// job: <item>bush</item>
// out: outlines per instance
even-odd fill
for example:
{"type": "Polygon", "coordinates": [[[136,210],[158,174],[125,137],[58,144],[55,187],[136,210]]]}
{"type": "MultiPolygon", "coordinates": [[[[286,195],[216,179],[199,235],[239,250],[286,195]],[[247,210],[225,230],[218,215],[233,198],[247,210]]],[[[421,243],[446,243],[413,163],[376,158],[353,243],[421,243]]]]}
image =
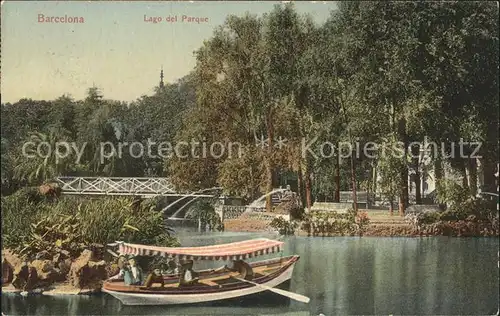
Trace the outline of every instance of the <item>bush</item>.
{"type": "Polygon", "coordinates": [[[273,219],[269,225],[273,228],[277,230],[280,235],[292,235],[294,234],[297,227],[297,226],[296,222],[292,222],[288,221],[281,217],[278,217],[273,219]]]}
{"type": "Polygon", "coordinates": [[[367,212],[359,212],[356,214],[356,218],[355,220],[358,225],[358,230],[360,234],[364,233],[369,224],[369,218],[367,212]]]}
{"type": "Polygon", "coordinates": [[[498,236],[499,232],[498,225],[498,221],[490,223],[481,223],[469,220],[445,221],[440,221],[424,226],[419,232],[424,235],[428,235],[459,236],[498,236]]]}
{"type": "Polygon", "coordinates": [[[186,214],[186,218],[201,220],[201,224],[202,228],[208,226],[219,231],[223,231],[224,227],[220,217],[215,210],[214,206],[210,203],[205,201],[198,201],[194,203],[194,204],[186,214]]]}
{"type": "Polygon", "coordinates": [[[66,250],[73,256],[78,256],[85,248],[86,244],[84,241],[84,237],[78,227],[81,221],[80,214],[66,215],[53,213],[35,223],[30,223],[30,232],[23,241],[25,241],[14,248],[19,254],[31,257],[42,251],[46,251],[52,256],[61,251],[66,250]]]}
{"type": "Polygon", "coordinates": [[[291,208],[289,212],[290,218],[294,220],[303,220],[304,218],[304,210],[302,207],[298,206],[291,208]]]}
{"type": "Polygon", "coordinates": [[[142,202],[136,207],[132,207],[133,201],[129,199],[99,199],[95,200],[85,199],[63,198],[56,202],[43,202],[35,204],[26,198],[19,195],[14,195],[2,198],[2,229],[4,233],[2,238],[3,246],[7,248],[11,248],[18,253],[30,256],[45,250],[53,254],[65,249],[76,256],[88,245],[95,244],[105,245],[120,240],[132,243],[150,244],[164,246],[177,245],[177,240],[171,236],[170,232],[165,225],[162,214],[146,202],[142,202]]]}
{"type": "Polygon", "coordinates": [[[496,209],[492,208],[490,202],[476,197],[472,197],[455,204],[451,205],[446,211],[442,212],[440,216],[437,220],[441,220],[454,221],[462,220],[473,219],[477,221],[485,221],[490,222],[497,216],[498,212],[496,209]]]}
{"type": "Polygon", "coordinates": [[[437,202],[441,204],[445,204],[451,206],[462,203],[467,200],[471,196],[468,190],[452,180],[446,179],[441,179],[436,185],[437,198],[437,202]]]}
{"type": "Polygon", "coordinates": [[[320,235],[324,236],[327,235],[348,235],[363,234],[369,223],[369,219],[366,212],[361,212],[357,214],[353,210],[349,210],[347,213],[327,212],[315,212],[307,215],[302,225],[302,229],[308,232],[309,235],[317,236],[320,235]]]}
{"type": "Polygon", "coordinates": [[[442,213],[436,212],[423,212],[418,215],[419,223],[422,224],[430,224],[440,220],[442,216],[442,213]]]}
{"type": "Polygon", "coordinates": [[[10,196],[8,196],[12,199],[15,199],[25,201],[36,204],[46,200],[42,194],[41,195],[37,187],[25,187],[20,189],[14,193],[10,196]]]}
{"type": "Polygon", "coordinates": [[[422,234],[456,236],[485,236],[498,235],[498,211],[491,207],[491,202],[475,197],[470,197],[455,203],[451,203],[447,210],[441,213],[437,212],[427,212],[415,214],[409,214],[404,218],[411,223],[415,231],[422,234]]]}
{"type": "Polygon", "coordinates": [[[23,243],[30,233],[30,224],[36,221],[36,214],[39,212],[40,208],[37,203],[30,201],[27,197],[22,194],[18,194],[1,198],[2,220],[2,246],[5,248],[12,248],[23,243]]]}
{"type": "Polygon", "coordinates": [[[458,219],[466,219],[468,216],[473,215],[480,221],[491,221],[493,217],[497,216],[498,212],[496,205],[492,205],[490,201],[474,197],[461,202],[450,207],[450,212],[456,215],[458,219]]]}

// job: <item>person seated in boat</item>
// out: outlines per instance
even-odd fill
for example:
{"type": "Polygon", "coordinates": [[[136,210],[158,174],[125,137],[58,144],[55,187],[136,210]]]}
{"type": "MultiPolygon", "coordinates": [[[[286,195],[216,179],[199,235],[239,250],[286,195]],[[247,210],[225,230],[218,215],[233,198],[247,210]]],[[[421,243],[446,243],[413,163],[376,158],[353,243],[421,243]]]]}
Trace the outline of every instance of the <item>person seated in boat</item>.
{"type": "Polygon", "coordinates": [[[253,279],[254,273],[252,267],[246,262],[242,260],[233,260],[233,266],[229,269],[234,272],[239,272],[239,273],[243,279],[247,280],[251,280],[253,279]]]}
{"type": "Polygon", "coordinates": [[[117,265],[120,270],[119,269],[119,273],[109,278],[111,280],[113,280],[124,279],[125,271],[129,269],[127,259],[126,257],[122,255],[122,256],[119,257],[117,261],[117,265]]]}
{"type": "Polygon", "coordinates": [[[154,283],[155,284],[158,283],[162,286],[160,287],[164,287],[164,280],[162,275],[160,269],[154,269],[148,276],[144,284],[145,287],[152,287],[154,283]]]}
{"type": "Polygon", "coordinates": [[[195,284],[197,284],[199,280],[198,275],[199,274],[192,269],[194,263],[193,260],[186,260],[185,262],[181,263],[181,271],[179,285],[182,286],[187,286],[195,284]]]}
{"type": "Polygon", "coordinates": [[[166,265],[165,269],[164,270],[164,274],[169,275],[175,275],[179,273],[179,271],[177,263],[173,260],[169,260],[166,265]]]}
{"type": "Polygon", "coordinates": [[[170,275],[169,271],[168,266],[166,263],[162,263],[160,266],[160,273],[162,276],[166,276],[170,275]]]}
{"type": "Polygon", "coordinates": [[[141,285],[143,280],[143,272],[141,268],[137,265],[135,256],[128,259],[128,267],[124,272],[124,283],[127,285],[141,285]]]}

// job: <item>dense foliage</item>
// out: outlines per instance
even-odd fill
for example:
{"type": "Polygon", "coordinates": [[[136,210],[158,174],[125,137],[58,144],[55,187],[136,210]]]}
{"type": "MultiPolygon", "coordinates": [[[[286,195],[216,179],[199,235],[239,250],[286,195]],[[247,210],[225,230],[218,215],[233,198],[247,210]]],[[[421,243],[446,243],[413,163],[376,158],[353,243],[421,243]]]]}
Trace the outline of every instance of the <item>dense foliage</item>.
{"type": "Polygon", "coordinates": [[[411,213],[406,215],[405,219],[419,235],[420,234],[458,236],[497,236],[499,233],[499,214],[498,209],[492,207],[492,202],[485,199],[470,196],[466,188],[452,181],[443,181],[439,183],[441,187],[440,193],[438,197],[438,201],[448,206],[445,211],[428,211],[411,213]]]}
{"type": "Polygon", "coordinates": [[[368,215],[364,212],[360,212],[358,213],[351,209],[344,213],[330,212],[314,212],[308,215],[304,222],[302,224],[302,230],[306,231],[308,235],[317,236],[362,235],[366,229],[369,223],[368,215]]]}
{"type": "Polygon", "coordinates": [[[270,222],[269,226],[276,230],[277,230],[280,235],[294,235],[295,232],[298,227],[298,222],[296,221],[288,221],[286,220],[282,217],[276,217],[270,222]]]}
{"type": "MultiPolygon", "coordinates": [[[[230,16],[196,52],[196,66],[189,75],[129,104],[104,99],[97,88],[90,88],[85,100],[73,100],[69,95],[50,101],[20,100],[13,104],[1,104],[2,195],[27,184],[33,185],[59,175],[148,176],[169,176],[180,189],[195,189],[220,185],[230,194],[254,198],[278,185],[277,174],[291,172],[298,176],[298,190],[303,204],[310,206],[314,198],[338,201],[340,190],[364,190],[382,192],[388,201],[398,203],[401,214],[409,203],[408,176],[417,184],[416,203],[421,203],[420,183],[428,168],[433,169],[437,180],[449,176],[444,172],[455,171],[468,196],[476,195],[478,172],[483,174],[485,191],[496,192],[495,169],[498,159],[498,12],[496,3],[482,2],[341,2],[325,23],[317,25],[308,17],[299,15],[292,4],[279,5],[263,16],[230,16]],[[135,157],[138,152],[125,148],[122,155],[99,160],[100,143],[141,142],[146,146],[148,139],[158,142],[173,141],[221,142],[226,149],[232,141],[240,144],[244,154],[240,156],[225,151],[220,157],[195,158],[188,147],[182,149],[187,158],[135,157]],[[45,158],[30,159],[22,155],[22,146],[26,140],[53,143],[62,139],[87,145],[79,160],[74,155],[57,160],[53,153],[45,158]],[[403,158],[395,159],[386,156],[341,158],[339,143],[358,141],[362,147],[370,141],[387,144],[404,143],[403,158]],[[453,150],[457,153],[459,139],[481,142],[479,170],[476,159],[454,159],[450,154],[453,150]],[[410,155],[427,148],[420,143],[408,149],[410,142],[422,142],[425,136],[430,141],[445,142],[444,148],[429,156],[426,164],[410,155]],[[313,153],[302,154],[302,139],[315,139],[332,143],[330,157],[315,157],[322,148],[312,147],[313,153]],[[255,147],[256,140],[267,139],[267,145],[262,149],[255,147]],[[278,137],[286,138],[286,146],[279,146],[278,137]]],[[[466,144],[464,151],[470,153],[475,149],[466,144]]]]}
{"type": "Polygon", "coordinates": [[[9,248],[23,255],[32,256],[41,251],[47,251],[53,255],[62,250],[69,251],[73,256],[77,256],[81,251],[90,245],[95,244],[105,245],[120,240],[127,242],[168,246],[177,245],[177,240],[170,235],[170,230],[165,227],[162,213],[157,211],[151,203],[146,201],[140,204],[128,199],[85,199],[65,198],[55,201],[34,201],[30,195],[17,193],[6,197],[2,197],[1,205],[2,209],[2,247],[9,248]]]}
{"type": "Polygon", "coordinates": [[[204,230],[208,229],[211,230],[223,231],[224,227],[220,217],[216,212],[214,207],[212,203],[204,201],[196,201],[186,214],[186,218],[192,219],[194,220],[198,220],[201,227],[200,228],[204,230]]]}

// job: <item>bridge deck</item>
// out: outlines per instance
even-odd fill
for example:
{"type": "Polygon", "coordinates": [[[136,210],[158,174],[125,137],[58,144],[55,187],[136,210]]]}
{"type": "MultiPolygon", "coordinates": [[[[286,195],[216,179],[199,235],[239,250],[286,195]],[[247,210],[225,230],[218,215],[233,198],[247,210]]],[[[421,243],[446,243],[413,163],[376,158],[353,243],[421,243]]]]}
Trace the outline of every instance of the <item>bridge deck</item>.
{"type": "Polygon", "coordinates": [[[164,196],[174,195],[177,196],[181,194],[175,190],[173,185],[168,178],[135,178],[131,177],[127,178],[121,177],[60,177],[56,179],[62,190],[62,194],[87,195],[127,195],[164,196]]]}

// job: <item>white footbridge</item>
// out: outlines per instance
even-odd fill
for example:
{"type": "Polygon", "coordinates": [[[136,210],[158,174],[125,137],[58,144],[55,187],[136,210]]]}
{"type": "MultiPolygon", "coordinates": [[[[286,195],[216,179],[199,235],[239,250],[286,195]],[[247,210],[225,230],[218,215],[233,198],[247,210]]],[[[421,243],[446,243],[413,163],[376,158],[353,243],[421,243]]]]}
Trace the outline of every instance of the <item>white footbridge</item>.
{"type": "Polygon", "coordinates": [[[177,192],[174,186],[168,178],[163,178],[157,177],[153,178],[139,177],[58,177],[56,180],[62,190],[62,194],[73,195],[98,195],[121,196],[139,196],[143,197],[170,196],[181,197],[185,196],[208,197],[213,197],[213,194],[198,194],[195,192],[177,192]]]}
{"type": "MultiPolygon", "coordinates": [[[[167,196],[175,197],[175,201],[167,205],[161,212],[164,212],[176,205],[182,205],[175,213],[168,218],[170,220],[186,220],[182,217],[178,219],[177,215],[184,209],[200,198],[212,198],[217,197],[223,201],[225,197],[221,195],[222,191],[221,187],[208,188],[193,192],[178,192],[168,178],[124,177],[75,177],[65,176],[56,178],[56,180],[61,189],[61,193],[65,195],[109,196],[137,196],[143,198],[151,198],[159,196],[169,197],[167,196]],[[177,204],[184,201],[184,204],[177,204]]],[[[267,220],[271,220],[277,215],[269,214],[263,214],[264,207],[242,206],[225,206],[221,205],[215,209],[222,221],[237,218],[252,211],[261,210],[255,214],[251,214],[254,218],[256,214],[261,217],[265,215],[267,220]]],[[[277,189],[272,192],[283,191],[283,189],[277,189]]]]}

